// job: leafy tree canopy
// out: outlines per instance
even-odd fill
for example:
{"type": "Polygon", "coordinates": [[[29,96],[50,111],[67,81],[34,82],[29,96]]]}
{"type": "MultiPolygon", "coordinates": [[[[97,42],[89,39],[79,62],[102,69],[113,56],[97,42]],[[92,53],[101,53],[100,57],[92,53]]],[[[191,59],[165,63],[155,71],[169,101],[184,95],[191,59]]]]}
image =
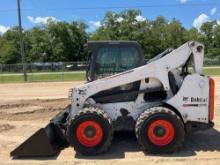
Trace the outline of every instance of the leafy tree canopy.
{"type": "MultiPolygon", "coordinates": [[[[119,13],[108,11],[101,22],[101,26],[92,33],[87,32],[88,26],[84,23],[79,21],[67,22],[57,22],[49,21],[47,25],[34,27],[31,29],[24,31],[24,42],[25,46],[26,62],[42,62],[75,61],[79,61],[86,60],[88,55],[87,44],[86,44],[88,40],[134,40],[140,42],[145,54],[145,58],[150,58],[170,47],[176,48],[187,41],[194,40],[204,43],[206,47],[206,56],[212,58],[220,58],[220,26],[217,21],[209,22],[203,24],[200,30],[195,28],[187,29],[184,28],[181,22],[175,19],[168,20],[162,16],[157,17],[155,20],[149,20],[143,17],[141,11],[137,10],[125,10],[119,13]]],[[[21,57],[19,47],[19,41],[18,28],[14,27],[2,35],[0,35],[0,63],[21,63],[21,57]]]]}

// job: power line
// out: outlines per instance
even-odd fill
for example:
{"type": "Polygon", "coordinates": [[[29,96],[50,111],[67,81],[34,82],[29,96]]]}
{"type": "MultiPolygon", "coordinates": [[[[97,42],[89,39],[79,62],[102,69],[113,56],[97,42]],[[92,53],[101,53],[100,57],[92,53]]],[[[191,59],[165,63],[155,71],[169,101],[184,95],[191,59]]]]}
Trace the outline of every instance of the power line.
{"type": "MultiPolygon", "coordinates": [[[[89,7],[85,7],[63,8],[24,8],[21,10],[26,11],[33,11],[44,10],[51,11],[68,10],[90,10],[107,9],[126,9],[143,8],[165,8],[182,7],[197,7],[212,6],[216,6],[220,5],[220,3],[190,3],[186,4],[155,4],[147,5],[129,6],[103,6],[89,7]]],[[[7,12],[14,11],[17,9],[2,9],[4,10],[0,10],[0,12],[7,12]]]]}
{"type": "Polygon", "coordinates": [[[112,6],[108,7],[106,6],[90,7],[85,7],[69,8],[52,8],[51,9],[49,8],[45,10],[89,10],[106,9],[119,9],[140,8],[161,8],[166,7],[164,8],[169,7],[198,7],[207,6],[220,5],[220,3],[211,3],[209,4],[159,4],[147,5],[131,6],[112,6]]]}

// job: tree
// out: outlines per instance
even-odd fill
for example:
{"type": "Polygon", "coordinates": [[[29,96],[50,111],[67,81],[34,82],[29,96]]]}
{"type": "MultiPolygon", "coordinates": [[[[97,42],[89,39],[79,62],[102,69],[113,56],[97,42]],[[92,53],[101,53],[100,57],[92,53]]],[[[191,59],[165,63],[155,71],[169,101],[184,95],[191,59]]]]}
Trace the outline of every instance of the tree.
{"type": "Polygon", "coordinates": [[[17,27],[14,27],[6,32],[0,39],[0,63],[7,63],[11,64],[20,62],[21,61],[21,57],[19,49],[19,41],[17,27]]]}
{"type": "Polygon", "coordinates": [[[206,49],[206,53],[208,57],[215,58],[217,57],[220,58],[220,33],[219,35],[220,29],[220,25],[215,21],[211,22],[208,22],[203,24],[201,28],[202,38],[202,40],[205,45],[206,49]]]}
{"type": "Polygon", "coordinates": [[[169,23],[165,18],[161,16],[152,21],[150,21],[143,17],[141,11],[137,10],[126,10],[120,13],[108,12],[102,21],[101,26],[91,37],[94,40],[133,40],[138,41],[141,45],[145,53],[145,58],[150,58],[160,53],[166,49],[170,47],[174,47],[175,48],[179,46],[186,41],[184,37],[185,30],[180,22],[174,19],[169,23]]]}
{"type": "MultiPolygon", "coordinates": [[[[69,22],[55,22],[52,20],[48,21],[46,25],[34,27],[31,29],[24,31],[24,43],[27,63],[35,62],[81,61],[86,60],[88,55],[87,40],[133,40],[139,42],[144,51],[145,58],[149,59],[165,50],[166,49],[171,47],[176,48],[187,41],[193,40],[201,42],[205,44],[206,56],[212,58],[220,58],[220,27],[219,22],[216,21],[204,23],[200,30],[193,28],[188,30],[184,28],[180,21],[173,19],[170,21],[164,17],[160,16],[153,20],[149,20],[143,17],[140,10],[125,10],[119,13],[108,11],[101,22],[101,26],[93,33],[87,33],[86,31],[88,27],[85,23],[77,21],[69,22]]],[[[17,63],[21,62],[21,57],[19,49],[19,45],[18,30],[15,26],[0,37],[0,63],[17,63]]]]}
{"type": "Polygon", "coordinates": [[[52,51],[53,47],[50,42],[50,39],[45,27],[35,27],[27,32],[26,33],[25,38],[27,38],[25,44],[27,55],[26,60],[29,62],[45,62],[50,61],[50,57],[52,56],[52,51]]]}
{"type": "Polygon", "coordinates": [[[185,29],[180,22],[174,19],[166,25],[165,30],[165,43],[168,44],[164,46],[167,47],[177,48],[178,47],[187,41],[186,39],[185,41],[184,35],[186,30],[185,29]]]}
{"type": "Polygon", "coordinates": [[[86,25],[83,23],[73,22],[69,24],[65,22],[51,22],[48,26],[47,33],[49,34],[51,45],[53,45],[52,54],[51,58],[49,59],[52,61],[79,61],[85,59],[85,57],[87,53],[85,47],[86,42],[88,37],[86,31],[85,33],[86,25]]]}

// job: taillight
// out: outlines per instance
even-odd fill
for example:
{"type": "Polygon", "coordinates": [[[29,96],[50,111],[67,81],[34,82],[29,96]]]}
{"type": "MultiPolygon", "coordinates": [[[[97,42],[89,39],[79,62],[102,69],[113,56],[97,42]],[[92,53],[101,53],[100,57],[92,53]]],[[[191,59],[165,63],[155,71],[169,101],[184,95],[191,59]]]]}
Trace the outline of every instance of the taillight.
{"type": "Polygon", "coordinates": [[[209,84],[209,120],[213,120],[214,118],[214,101],[215,93],[214,95],[215,87],[215,83],[213,79],[211,78],[210,77],[209,84]]]}

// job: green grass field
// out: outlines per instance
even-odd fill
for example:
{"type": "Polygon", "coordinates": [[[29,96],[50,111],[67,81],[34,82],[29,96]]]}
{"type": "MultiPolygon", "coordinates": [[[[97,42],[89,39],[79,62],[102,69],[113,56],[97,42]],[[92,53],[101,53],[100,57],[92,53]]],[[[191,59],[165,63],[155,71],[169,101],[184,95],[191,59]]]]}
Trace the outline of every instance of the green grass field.
{"type": "Polygon", "coordinates": [[[205,75],[216,76],[220,75],[220,68],[204,68],[203,73],[205,75]]]}
{"type": "MultiPolygon", "coordinates": [[[[86,80],[86,77],[85,72],[64,72],[66,73],[58,72],[53,72],[51,73],[40,73],[28,74],[28,82],[41,82],[60,81],[82,81],[86,80]]],[[[22,74],[0,74],[0,83],[11,83],[24,82],[22,74]]],[[[216,76],[220,75],[220,67],[205,67],[203,71],[203,72],[205,75],[216,76]]]]}
{"type": "MultiPolygon", "coordinates": [[[[52,73],[36,74],[38,73],[32,74],[28,74],[28,82],[42,82],[59,81],[82,81],[86,79],[85,77],[85,73],[83,72],[79,73],[52,73]]],[[[14,74],[12,75],[8,74],[6,75],[0,75],[0,83],[7,83],[20,82],[24,82],[24,80],[23,75],[19,74],[14,74]]]]}

